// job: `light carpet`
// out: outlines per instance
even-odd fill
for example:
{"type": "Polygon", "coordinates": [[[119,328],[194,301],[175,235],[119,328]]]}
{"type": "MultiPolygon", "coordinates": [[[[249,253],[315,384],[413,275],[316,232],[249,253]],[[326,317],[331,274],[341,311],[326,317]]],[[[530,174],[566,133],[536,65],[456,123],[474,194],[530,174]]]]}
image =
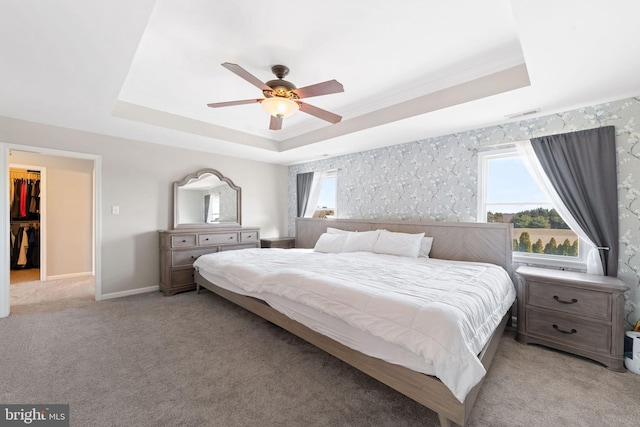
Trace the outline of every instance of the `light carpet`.
{"type": "MultiPolygon", "coordinates": [[[[65,300],[43,301],[12,307],[12,315],[0,321],[0,403],[70,403],[71,426],[438,426],[436,414],[285,331],[211,293],[190,292],[167,297],[154,293],[98,302],[86,297],[86,292],[65,300]]],[[[538,346],[517,344],[511,331],[504,335],[492,366],[470,416],[469,426],[637,426],[640,419],[640,376],[630,373],[615,373],[594,362],[538,346]]]]}

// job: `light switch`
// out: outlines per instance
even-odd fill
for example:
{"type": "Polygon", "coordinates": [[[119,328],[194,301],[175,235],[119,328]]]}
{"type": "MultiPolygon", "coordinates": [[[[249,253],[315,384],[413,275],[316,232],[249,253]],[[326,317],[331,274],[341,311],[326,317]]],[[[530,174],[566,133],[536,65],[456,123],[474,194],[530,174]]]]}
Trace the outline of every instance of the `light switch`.
{"type": "Polygon", "coordinates": [[[119,206],[115,205],[113,206],[112,207],[112,214],[115,215],[119,215],[119,206]]]}

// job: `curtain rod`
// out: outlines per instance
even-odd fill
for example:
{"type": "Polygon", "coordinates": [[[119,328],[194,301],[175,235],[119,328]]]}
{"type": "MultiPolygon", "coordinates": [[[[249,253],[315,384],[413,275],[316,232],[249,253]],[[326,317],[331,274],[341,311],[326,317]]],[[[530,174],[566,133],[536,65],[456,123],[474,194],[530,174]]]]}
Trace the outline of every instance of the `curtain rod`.
{"type": "Polygon", "coordinates": [[[332,171],[340,171],[343,169],[341,168],[328,168],[330,169],[312,170],[305,172],[297,172],[296,175],[298,174],[305,173],[313,172],[314,173],[318,173],[332,171]]]}

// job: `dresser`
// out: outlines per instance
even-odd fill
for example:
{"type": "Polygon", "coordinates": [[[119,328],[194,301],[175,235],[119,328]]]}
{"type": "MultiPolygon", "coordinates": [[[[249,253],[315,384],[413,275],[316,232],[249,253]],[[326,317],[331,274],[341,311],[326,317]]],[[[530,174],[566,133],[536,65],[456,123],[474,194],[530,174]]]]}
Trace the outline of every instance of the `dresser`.
{"type": "Polygon", "coordinates": [[[196,289],[193,274],[193,263],[199,256],[220,251],[260,247],[259,228],[243,227],[226,227],[222,228],[197,228],[160,231],[160,288],[166,297],[180,292],[196,289]]]}
{"type": "Polygon", "coordinates": [[[521,266],[516,270],[518,286],[517,340],[521,342],[539,344],[595,360],[615,371],[624,371],[623,349],[624,345],[624,292],[629,288],[617,278],[557,270],[521,266]]]}

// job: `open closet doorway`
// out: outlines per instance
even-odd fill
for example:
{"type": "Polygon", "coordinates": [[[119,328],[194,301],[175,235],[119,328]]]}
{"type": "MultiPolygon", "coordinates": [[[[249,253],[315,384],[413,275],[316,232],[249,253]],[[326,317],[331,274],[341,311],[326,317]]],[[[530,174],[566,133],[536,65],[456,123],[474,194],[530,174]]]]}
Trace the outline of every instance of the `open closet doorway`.
{"type": "Polygon", "coordinates": [[[46,168],[34,165],[9,164],[9,200],[10,232],[11,244],[9,249],[10,259],[10,284],[26,282],[44,281],[46,277],[46,245],[42,245],[42,240],[46,234],[46,216],[44,210],[46,206],[46,168]]]}
{"type": "Polygon", "coordinates": [[[0,220],[13,232],[0,237],[0,242],[10,250],[0,263],[0,317],[6,317],[11,310],[17,312],[27,310],[29,304],[51,303],[63,307],[75,305],[80,295],[84,303],[99,300],[101,293],[99,251],[99,206],[100,156],[35,147],[0,143],[0,172],[8,181],[0,191],[4,207],[0,220]],[[28,173],[40,172],[40,217],[38,222],[22,211],[19,218],[15,217],[16,209],[26,209],[26,201],[24,206],[12,204],[16,189],[13,181],[22,170],[28,173]],[[28,248],[14,260],[10,258],[16,236],[20,234],[24,239],[26,227],[40,229],[39,242],[27,234],[27,241],[39,246],[39,258],[25,262],[24,258],[29,256],[28,248]],[[37,263],[39,272],[23,283],[11,267],[18,267],[18,273],[29,274],[26,270],[33,270],[37,263]],[[30,285],[20,287],[24,283],[30,285]],[[9,184],[14,184],[13,190],[9,184]]]}

